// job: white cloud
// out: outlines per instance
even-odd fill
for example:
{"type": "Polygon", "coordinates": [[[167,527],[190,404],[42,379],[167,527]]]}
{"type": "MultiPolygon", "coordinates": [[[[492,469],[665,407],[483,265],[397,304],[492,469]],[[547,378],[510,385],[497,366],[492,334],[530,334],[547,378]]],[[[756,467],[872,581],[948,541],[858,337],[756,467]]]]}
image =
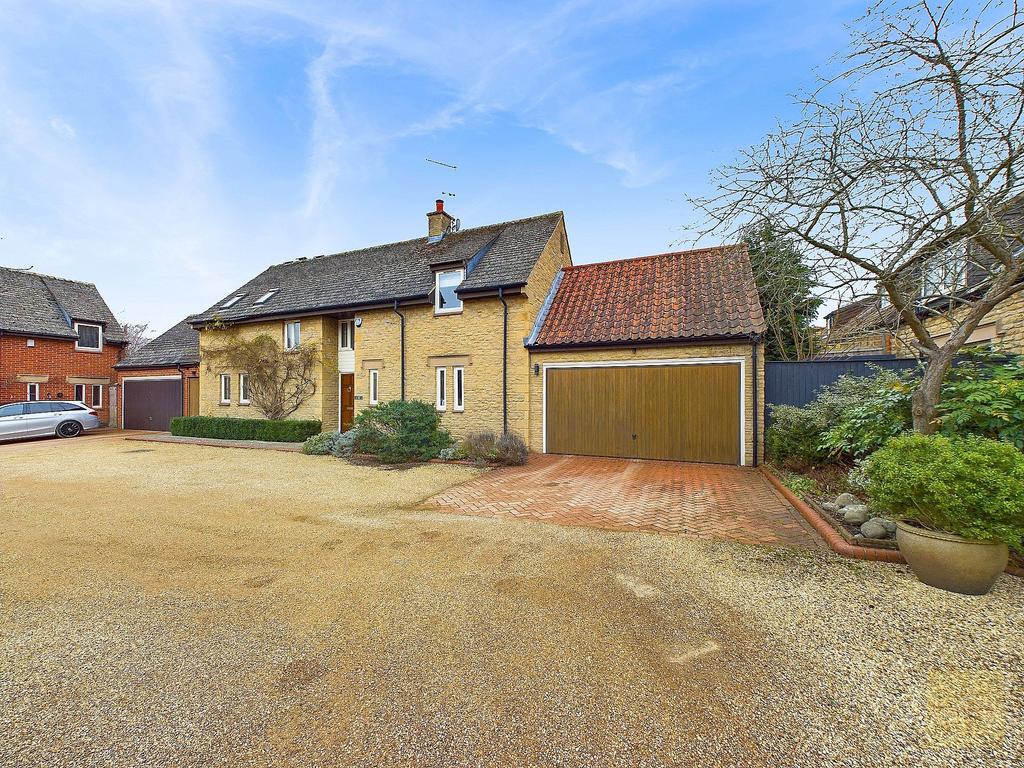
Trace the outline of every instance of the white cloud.
{"type": "Polygon", "coordinates": [[[65,138],[72,139],[76,139],[76,130],[65,120],[57,116],[50,118],[49,125],[54,131],[65,138]]]}

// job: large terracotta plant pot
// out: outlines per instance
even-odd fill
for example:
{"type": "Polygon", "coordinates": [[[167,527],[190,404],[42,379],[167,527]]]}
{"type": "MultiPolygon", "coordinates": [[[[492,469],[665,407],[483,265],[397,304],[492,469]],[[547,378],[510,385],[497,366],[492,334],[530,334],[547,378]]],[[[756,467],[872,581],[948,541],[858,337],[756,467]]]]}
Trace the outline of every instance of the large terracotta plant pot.
{"type": "Polygon", "coordinates": [[[896,535],[897,543],[902,554],[918,579],[928,585],[949,591],[970,595],[981,595],[987,593],[1008,563],[1008,546],[1004,543],[986,542],[967,539],[952,534],[928,530],[907,522],[898,522],[896,535]]]}

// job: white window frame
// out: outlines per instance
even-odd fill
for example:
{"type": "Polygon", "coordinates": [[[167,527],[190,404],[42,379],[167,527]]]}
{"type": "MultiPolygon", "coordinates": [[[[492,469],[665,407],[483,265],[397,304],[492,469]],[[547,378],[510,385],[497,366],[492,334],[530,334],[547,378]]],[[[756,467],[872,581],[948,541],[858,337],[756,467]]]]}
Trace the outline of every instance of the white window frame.
{"type": "Polygon", "coordinates": [[[301,320],[294,320],[284,322],[284,347],[285,351],[291,351],[297,349],[301,344],[301,320]],[[294,343],[290,345],[289,340],[289,328],[294,326],[297,329],[294,341],[294,343]]]}
{"type": "Polygon", "coordinates": [[[39,383],[33,382],[26,385],[26,400],[32,402],[39,401],[40,399],[39,383]],[[34,391],[35,395],[33,398],[33,392],[34,391]]]}
{"type": "Polygon", "coordinates": [[[248,385],[249,375],[246,373],[239,373],[238,394],[239,399],[238,401],[239,405],[247,405],[251,404],[251,398],[243,397],[247,392],[249,384],[248,385]]]}
{"type": "Polygon", "coordinates": [[[342,321],[339,325],[339,350],[354,350],[354,333],[355,329],[353,320],[342,321]]]}
{"type": "Polygon", "coordinates": [[[237,294],[232,297],[220,307],[223,309],[230,308],[239,302],[243,297],[244,299],[245,294],[237,294]]]}
{"type": "Polygon", "coordinates": [[[442,412],[447,411],[446,386],[447,382],[446,367],[436,367],[436,374],[435,401],[435,407],[437,411],[442,412]]]}
{"type": "Polygon", "coordinates": [[[102,325],[94,323],[86,323],[74,322],[73,326],[76,333],[77,334],[81,326],[97,328],[98,347],[85,347],[80,345],[80,339],[76,338],[75,343],[75,351],[98,352],[102,352],[104,342],[102,325]]]}
{"type": "Polygon", "coordinates": [[[264,304],[270,300],[280,289],[271,289],[262,295],[254,301],[254,305],[260,305],[264,304]]]}
{"type": "Polygon", "coordinates": [[[379,404],[379,373],[378,369],[370,369],[368,373],[368,396],[370,406],[379,404]]]}
{"type": "Polygon", "coordinates": [[[86,404],[93,408],[103,408],[103,385],[93,384],[88,386],[90,387],[89,395],[90,393],[90,401],[86,404]],[[99,397],[96,396],[98,388],[99,397]]]}
{"type": "Polygon", "coordinates": [[[464,367],[459,366],[453,368],[453,411],[462,413],[465,409],[465,378],[464,367]]]}
{"type": "Polygon", "coordinates": [[[220,374],[220,405],[230,405],[231,401],[231,374],[220,374]]]}
{"type": "Polygon", "coordinates": [[[434,311],[436,315],[451,314],[462,313],[464,302],[460,299],[457,307],[445,308],[440,307],[441,292],[440,291],[440,281],[442,276],[457,273],[460,275],[459,286],[465,279],[466,271],[464,268],[455,270],[442,270],[435,273],[435,288],[434,311]]]}
{"type": "Polygon", "coordinates": [[[86,391],[85,389],[87,385],[83,384],[74,384],[74,400],[86,404],[86,391]],[[81,389],[81,397],[79,397],[79,392],[81,389]]]}

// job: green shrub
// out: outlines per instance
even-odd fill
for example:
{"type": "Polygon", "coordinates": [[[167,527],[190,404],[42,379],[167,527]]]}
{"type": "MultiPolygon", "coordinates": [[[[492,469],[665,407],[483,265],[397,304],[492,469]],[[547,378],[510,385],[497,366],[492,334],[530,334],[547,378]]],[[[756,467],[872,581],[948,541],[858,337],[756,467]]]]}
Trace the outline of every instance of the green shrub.
{"type": "Polygon", "coordinates": [[[515,432],[509,431],[501,435],[495,443],[495,461],[506,466],[521,466],[526,464],[528,456],[528,448],[523,438],[515,432]]]}
{"type": "Polygon", "coordinates": [[[868,491],[873,504],[895,518],[915,519],[927,528],[944,531],[971,539],[1006,542],[1012,549],[1021,550],[1024,537],[1024,455],[1009,444],[975,436],[956,438],[916,435],[894,438],[866,461],[864,467],[868,482],[868,491]]]}
{"type": "Polygon", "coordinates": [[[772,459],[781,464],[795,468],[802,468],[820,463],[829,455],[821,446],[821,441],[827,425],[817,413],[808,408],[800,408],[789,405],[772,405],[771,410],[771,424],[765,438],[768,451],[772,459]]]}
{"type": "Polygon", "coordinates": [[[253,440],[277,442],[302,442],[321,431],[321,422],[316,420],[288,420],[248,419],[224,417],[184,416],[171,419],[171,435],[183,436],[226,439],[235,440],[253,440]]]}
{"type": "Polygon", "coordinates": [[[316,434],[310,437],[303,443],[303,453],[310,455],[328,455],[332,454],[336,443],[342,434],[337,431],[316,434]]]}
{"type": "Polygon", "coordinates": [[[331,452],[335,457],[342,458],[348,457],[353,453],[355,441],[358,433],[354,428],[340,434],[332,445],[331,452]]]}
{"type": "Polygon", "coordinates": [[[402,463],[415,460],[425,461],[437,456],[440,450],[450,445],[452,441],[450,434],[440,428],[438,414],[433,406],[423,401],[388,401],[363,411],[355,418],[355,434],[354,448],[357,452],[375,454],[387,463],[402,463]]]}
{"type": "Polygon", "coordinates": [[[911,396],[917,384],[915,372],[894,372],[873,366],[874,375],[869,377],[842,376],[833,384],[823,388],[816,399],[809,407],[827,427],[821,438],[821,447],[833,455],[859,458],[869,455],[894,437],[910,430],[912,426],[911,396]]]}
{"type": "Polygon", "coordinates": [[[471,432],[464,438],[461,444],[462,451],[468,459],[479,464],[482,464],[495,459],[497,438],[493,432],[485,430],[471,432]]]}
{"type": "Polygon", "coordinates": [[[945,435],[974,434],[1011,443],[1020,450],[1024,450],[1024,359],[1017,358],[1001,364],[992,364],[984,360],[977,362],[969,361],[952,369],[943,386],[939,412],[940,431],[945,435]]]}

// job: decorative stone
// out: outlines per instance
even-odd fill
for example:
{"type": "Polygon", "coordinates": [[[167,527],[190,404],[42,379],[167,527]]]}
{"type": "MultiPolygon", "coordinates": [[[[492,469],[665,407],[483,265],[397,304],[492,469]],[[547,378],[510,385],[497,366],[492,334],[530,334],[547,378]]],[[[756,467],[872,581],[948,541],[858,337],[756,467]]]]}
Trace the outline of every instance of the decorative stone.
{"type": "Polygon", "coordinates": [[[876,518],[880,520],[882,524],[890,534],[895,534],[897,527],[896,522],[894,521],[883,518],[876,518]]]}
{"type": "Polygon", "coordinates": [[[861,525],[860,532],[867,538],[882,539],[888,537],[890,533],[884,524],[884,520],[880,518],[872,518],[861,525]]]}
{"type": "Polygon", "coordinates": [[[839,509],[838,505],[832,502],[822,502],[820,506],[826,511],[831,512],[835,512],[839,509]]]}
{"type": "Polygon", "coordinates": [[[843,518],[845,522],[859,525],[866,522],[870,517],[867,506],[862,504],[854,504],[843,508],[843,518]]]}
{"type": "Polygon", "coordinates": [[[860,504],[859,500],[853,494],[847,493],[842,493],[836,498],[835,503],[839,508],[847,507],[847,506],[860,504]]]}

